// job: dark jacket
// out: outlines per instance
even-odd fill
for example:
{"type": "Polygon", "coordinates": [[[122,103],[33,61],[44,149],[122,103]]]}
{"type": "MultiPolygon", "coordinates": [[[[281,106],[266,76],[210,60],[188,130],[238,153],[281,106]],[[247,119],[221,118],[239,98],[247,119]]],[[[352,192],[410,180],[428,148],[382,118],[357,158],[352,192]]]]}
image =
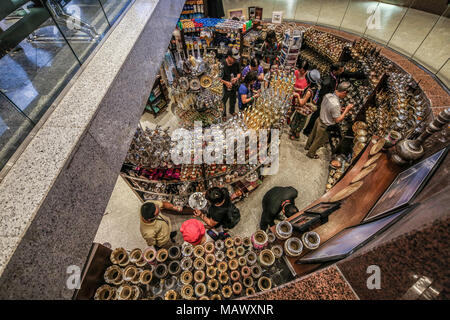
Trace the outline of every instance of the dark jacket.
{"type": "Polygon", "coordinates": [[[282,203],[286,200],[290,200],[291,203],[294,203],[298,193],[296,189],[292,187],[272,187],[264,196],[262,202],[263,211],[261,216],[260,227],[261,230],[266,230],[268,226],[270,227],[274,225],[274,221],[278,216],[282,209],[282,203]]]}
{"type": "Polygon", "coordinates": [[[344,71],[343,73],[338,76],[332,77],[331,72],[326,76],[323,79],[321,87],[319,94],[319,97],[317,105],[320,106],[322,102],[324,96],[329,93],[333,93],[336,89],[338,84],[341,82],[341,78],[352,78],[361,79],[365,78],[365,77],[364,73],[360,71],[352,72],[344,71]]]}

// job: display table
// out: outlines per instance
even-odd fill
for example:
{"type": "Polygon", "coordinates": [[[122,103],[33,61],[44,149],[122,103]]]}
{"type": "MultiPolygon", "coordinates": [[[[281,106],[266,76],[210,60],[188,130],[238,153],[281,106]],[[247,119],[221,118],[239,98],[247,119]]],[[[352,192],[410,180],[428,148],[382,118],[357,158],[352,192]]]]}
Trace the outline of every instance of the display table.
{"type": "MultiPolygon", "coordinates": [[[[364,183],[358,190],[347,198],[341,201],[341,207],[329,215],[329,221],[313,230],[319,234],[322,243],[328,240],[341,231],[346,228],[360,223],[379,198],[389,186],[401,170],[401,168],[393,164],[388,158],[388,154],[385,153],[378,159],[376,168],[368,175],[363,179],[364,183]]],[[[296,214],[286,220],[291,221],[300,215],[306,210],[322,202],[329,202],[331,198],[344,188],[351,184],[352,179],[361,171],[365,163],[370,157],[370,150],[373,144],[370,142],[359,159],[338,183],[324,195],[296,214]]],[[[286,261],[294,276],[302,276],[319,268],[321,264],[297,264],[294,262],[311,250],[305,248],[300,257],[293,258],[285,257],[286,261]]],[[[300,236],[294,229],[293,236],[300,236]]],[[[275,226],[270,229],[275,234],[275,226]]]]}

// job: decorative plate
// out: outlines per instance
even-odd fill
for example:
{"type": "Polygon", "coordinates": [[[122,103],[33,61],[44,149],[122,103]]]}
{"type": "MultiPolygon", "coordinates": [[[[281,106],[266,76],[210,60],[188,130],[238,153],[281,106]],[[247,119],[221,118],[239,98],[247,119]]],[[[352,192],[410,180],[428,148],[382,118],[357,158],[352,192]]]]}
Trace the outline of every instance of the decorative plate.
{"type": "Polygon", "coordinates": [[[377,153],[376,155],[372,157],[368,160],[366,162],[363,167],[363,168],[367,168],[368,167],[372,164],[374,163],[381,157],[382,153],[377,153]]]}
{"type": "Polygon", "coordinates": [[[373,164],[366,168],[362,170],[353,178],[351,182],[352,184],[356,182],[361,180],[374,170],[377,165],[378,164],[374,163],[373,164]]]}
{"type": "Polygon", "coordinates": [[[199,90],[201,86],[200,82],[198,78],[193,78],[190,82],[190,89],[194,91],[195,91],[199,90]]]}
{"type": "Polygon", "coordinates": [[[200,80],[200,83],[203,88],[208,88],[212,85],[212,81],[211,77],[210,77],[207,75],[203,75],[200,80]]]}
{"type": "Polygon", "coordinates": [[[382,138],[374,145],[373,145],[370,151],[370,155],[372,156],[378,153],[383,147],[385,143],[385,139],[383,138],[382,138]]]}
{"type": "Polygon", "coordinates": [[[200,210],[206,207],[207,201],[202,192],[196,192],[192,194],[191,195],[188,201],[189,205],[192,209],[196,209],[200,210]]]}
{"type": "Polygon", "coordinates": [[[184,91],[187,91],[189,88],[189,80],[185,77],[180,77],[178,81],[179,83],[180,89],[184,91]]]}

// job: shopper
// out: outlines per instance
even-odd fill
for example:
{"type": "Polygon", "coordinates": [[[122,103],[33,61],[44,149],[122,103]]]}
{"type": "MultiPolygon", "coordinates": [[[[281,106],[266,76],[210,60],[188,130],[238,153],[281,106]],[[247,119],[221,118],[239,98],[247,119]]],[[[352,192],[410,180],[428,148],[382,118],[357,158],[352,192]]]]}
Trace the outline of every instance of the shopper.
{"type": "Polygon", "coordinates": [[[202,244],[206,242],[205,226],[202,222],[196,219],[190,219],[185,221],[184,221],[182,225],[181,226],[180,231],[183,237],[184,241],[189,243],[195,246],[196,245],[202,244]]]}
{"type": "Polygon", "coordinates": [[[294,92],[293,100],[295,109],[290,126],[291,126],[291,133],[290,137],[293,141],[299,139],[301,130],[302,130],[306,122],[307,118],[311,113],[317,109],[316,103],[317,103],[318,92],[320,85],[320,72],[316,69],[306,72],[306,87],[298,92],[294,92]]]}
{"type": "Polygon", "coordinates": [[[223,84],[223,98],[222,98],[224,110],[223,115],[224,120],[226,119],[227,111],[226,104],[229,99],[229,113],[234,115],[235,111],[236,97],[238,85],[238,80],[240,79],[241,75],[239,71],[239,63],[237,62],[239,58],[239,54],[238,49],[234,48],[228,50],[226,57],[222,62],[223,68],[223,73],[221,81],[223,84]]]}
{"type": "Polygon", "coordinates": [[[262,205],[263,211],[261,216],[260,225],[260,229],[265,231],[268,227],[272,227],[275,223],[274,222],[275,219],[284,220],[283,215],[287,217],[291,216],[299,211],[295,205],[295,199],[297,198],[298,194],[297,190],[292,187],[272,187],[264,196],[262,201],[262,205]]]}
{"type": "Polygon", "coordinates": [[[213,240],[224,239],[231,236],[225,230],[232,229],[240,220],[240,211],[231,201],[228,190],[225,188],[212,187],[206,193],[206,198],[211,204],[206,215],[196,208],[194,215],[201,218],[207,225],[211,229],[206,232],[213,240]]]}
{"type": "Polygon", "coordinates": [[[318,102],[318,109],[312,114],[308,123],[303,132],[307,137],[312,131],[316,120],[320,114],[320,107],[324,96],[329,93],[333,93],[336,89],[342,77],[348,78],[362,79],[366,77],[362,71],[351,72],[345,71],[343,64],[339,62],[332,65],[328,74],[323,78],[319,95],[318,102]]]}
{"type": "Polygon", "coordinates": [[[257,73],[257,79],[253,86],[252,87],[253,92],[255,93],[261,89],[261,84],[264,80],[264,71],[263,67],[259,64],[259,60],[256,58],[252,58],[249,65],[244,68],[241,73],[241,78],[245,78],[247,74],[251,71],[256,71],[257,73]]]}
{"type": "Polygon", "coordinates": [[[270,65],[271,67],[278,60],[278,56],[280,49],[280,45],[277,41],[277,39],[276,34],[274,30],[269,30],[267,33],[265,41],[262,49],[263,53],[264,61],[270,65]]]}
{"type": "Polygon", "coordinates": [[[166,209],[181,212],[183,208],[178,207],[166,202],[154,200],[144,202],[140,209],[141,218],[140,219],[140,231],[142,236],[146,241],[148,246],[163,247],[169,244],[169,240],[173,240],[177,233],[176,231],[172,232],[171,233],[172,227],[170,219],[165,216],[161,213],[161,209],[166,209]]]}
{"type": "Polygon", "coordinates": [[[350,104],[345,107],[344,112],[341,113],[340,99],[344,99],[347,94],[350,87],[350,82],[341,82],[333,93],[328,93],[324,98],[321,106],[320,115],[315,124],[306,144],[305,149],[308,150],[307,157],[317,159],[320,157],[315,153],[320,147],[328,142],[329,138],[328,132],[331,127],[343,120],[349,111],[353,108],[353,104],[350,104]]]}
{"type": "Polygon", "coordinates": [[[247,107],[253,103],[256,98],[260,96],[259,92],[255,93],[253,93],[252,89],[251,89],[257,79],[257,73],[256,71],[252,71],[246,74],[243,82],[240,86],[238,92],[238,101],[239,109],[242,110],[246,109],[247,107]]]}

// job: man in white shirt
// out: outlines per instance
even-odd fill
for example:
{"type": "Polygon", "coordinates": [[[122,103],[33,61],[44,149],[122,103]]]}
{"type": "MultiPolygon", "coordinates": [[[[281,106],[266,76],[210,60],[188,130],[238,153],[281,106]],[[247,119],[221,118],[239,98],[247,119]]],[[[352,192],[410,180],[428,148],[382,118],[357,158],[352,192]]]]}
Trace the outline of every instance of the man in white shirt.
{"type": "Polygon", "coordinates": [[[340,99],[344,99],[347,94],[350,87],[350,82],[342,82],[337,87],[334,93],[330,93],[325,95],[322,102],[320,112],[320,116],[315,122],[313,130],[309,136],[305,148],[308,152],[307,155],[309,158],[318,159],[319,157],[316,153],[317,149],[318,149],[329,141],[328,131],[327,128],[340,122],[343,121],[348,112],[353,108],[353,104],[347,105],[341,114],[341,110],[340,99]]]}

